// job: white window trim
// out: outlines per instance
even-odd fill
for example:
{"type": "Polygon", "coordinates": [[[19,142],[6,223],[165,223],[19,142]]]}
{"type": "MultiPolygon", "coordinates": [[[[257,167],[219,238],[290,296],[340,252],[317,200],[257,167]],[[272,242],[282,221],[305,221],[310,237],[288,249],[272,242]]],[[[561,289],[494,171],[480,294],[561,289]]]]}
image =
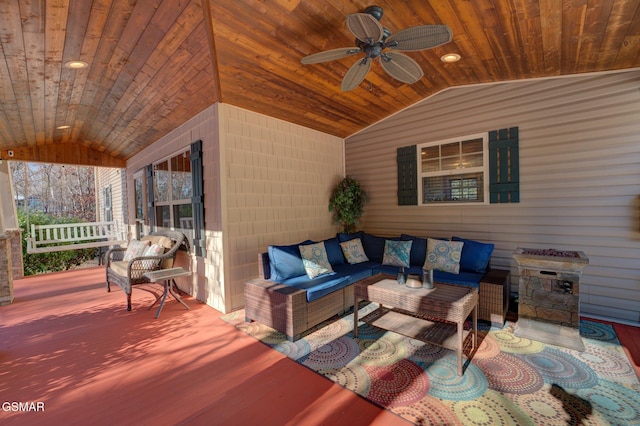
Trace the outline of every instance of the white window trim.
{"type": "Polygon", "coordinates": [[[489,193],[489,165],[488,132],[483,132],[464,136],[435,141],[428,142],[417,145],[417,152],[418,200],[418,206],[470,206],[489,205],[490,198],[489,193]],[[460,174],[460,170],[453,170],[438,172],[422,172],[422,163],[421,154],[422,148],[469,140],[482,139],[483,149],[483,165],[476,167],[463,169],[465,173],[476,173],[481,172],[483,175],[483,188],[484,198],[482,202],[423,202],[423,177],[455,175],[460,174]]]}

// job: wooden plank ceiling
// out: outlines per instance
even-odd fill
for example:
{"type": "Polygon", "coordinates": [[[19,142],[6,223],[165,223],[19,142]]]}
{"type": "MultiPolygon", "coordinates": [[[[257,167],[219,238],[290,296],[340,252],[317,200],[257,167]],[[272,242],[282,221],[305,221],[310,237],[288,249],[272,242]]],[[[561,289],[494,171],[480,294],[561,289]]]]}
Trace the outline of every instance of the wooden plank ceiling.
{"type": "Polygon", "coordinates": [[[122,166],[126,160],[213,103],[222,102],[269,115],[341,137],[345,137],[450,86],[633,68],[640,66],[640,0],[445,0],[377,1],[385,12],[381,23],[393,32],[422,24],[447,24],[453,32],[453,42],[430,50],[406,53],[420,64],[426,76],[410,86],[390,78],[376,62],[364,82],[352,92],[340,92],[341,79],[356,57],[321,64],[301,65],[301,57],[333,48],[354,46],[354,38],[345,25],[345,15],[363,11],[371,0],[9,0],[0,2],[0,153],[5,160],[10,149],[22,160],[122,166]],[[69,60],[83,60],[90,66],[74,71],[63,66],[69,60]],[[445,65],[439,58],[446,53],[460,53],[461,61],[445,65]]]}

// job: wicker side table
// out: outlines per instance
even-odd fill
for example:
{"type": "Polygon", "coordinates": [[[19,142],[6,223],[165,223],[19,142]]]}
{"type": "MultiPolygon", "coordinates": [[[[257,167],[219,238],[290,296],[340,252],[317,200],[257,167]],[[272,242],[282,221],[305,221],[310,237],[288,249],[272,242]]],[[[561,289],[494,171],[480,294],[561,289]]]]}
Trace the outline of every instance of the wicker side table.
{"type": "Polygon", "coordinates": [[[397,332],[406,336],[441,346],[455,351],[458,358],[458,375],[463,375],[463,365],[462,361],[465,338],[472,333],[472,349],[477,345],[478,292],[476,288],[436,283],[433,289],[421,288],[411,288],[397,283],[396,278],[386,274],[379,274],[354,283],[355,306],[354,311],[354,337],[358,337],[358,304],[360,300],[367,300],[380,304],[380,308],[362,320],[375,326],[397,332]],[[471,313],[473,321],[471,330],[464,330],[464,322],[471,313]],[[384,308],[392,308],[397,310],[389,310],[384,308]]]}
{"type": "Polygon", "coordinates": [[[495,269],[487,272],[480,282],[480,290],[479,317],[481,320],[490,321],[492,326],[503,327],[506,319],[506,315],[509,308],[510,290],[511,284],[510,271],[495,269]]]}

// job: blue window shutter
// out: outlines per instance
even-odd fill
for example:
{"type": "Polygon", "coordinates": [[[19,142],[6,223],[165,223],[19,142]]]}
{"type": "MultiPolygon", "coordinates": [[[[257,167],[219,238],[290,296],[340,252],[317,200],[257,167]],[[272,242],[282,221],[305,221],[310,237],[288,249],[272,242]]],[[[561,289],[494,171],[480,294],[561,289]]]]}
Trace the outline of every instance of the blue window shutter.
{"type": "Polygon", "coordinates": [[[518,127],[513,127],[489,132],[489,175],[490,203],[518,203],[520,200],[519,187],[519,142],[518,127]]]}
{"type": "Polygon", "coordinates": [[[203,172],[202,149],[202,141],[199,140],[191,144],[191,151],[190,156],[191,162],[192,184],[192,198],[194,237],[193,245],[197,256],[206,257],[205,236],[204,203],[203,172]]]}
{"type": "Polygon", "coordinates": [[[397,191],[398,205],[418,205],[417,165],[417,145],[412,146],[397,148],[397,191]]]}
{"type": "Polygon", "coordinates": [[[148,209],[147,213],[150,229],[155,229],[155,220],[154,197],[153,170],[153,165],[151,164],[146,167],[147,187],[147,194],[148,198],[147,209],[148,209]]]}

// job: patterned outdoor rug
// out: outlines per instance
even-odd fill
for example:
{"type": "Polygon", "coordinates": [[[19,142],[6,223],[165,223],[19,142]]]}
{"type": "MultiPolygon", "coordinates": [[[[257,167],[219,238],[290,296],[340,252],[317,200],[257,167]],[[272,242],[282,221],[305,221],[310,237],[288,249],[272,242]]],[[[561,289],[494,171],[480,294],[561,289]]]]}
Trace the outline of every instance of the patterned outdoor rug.
{"type": "MultiPolygon", "coordinates": [[[[258,323],[245,323],[243,310],[223,316],[224,320],[292,359],[416,424],[453,425],[640,425],[640,383],[611,326],[586,320],[581,320],[581,334],[586,347],[585,353],[513,336],[514,324],[508,322],[503,329],[485,327],[480,333],[480,344],[471,361],[466,363],[464,376],[457,376],[457,360],[455,352],[361,323],[358,338],[353,338],[353,314],[325,322],[294,343],[288,342],[283,334],[258,323]]],[[[377,309],[376,303],[360,307],[359,319],[377,309]]]]}

